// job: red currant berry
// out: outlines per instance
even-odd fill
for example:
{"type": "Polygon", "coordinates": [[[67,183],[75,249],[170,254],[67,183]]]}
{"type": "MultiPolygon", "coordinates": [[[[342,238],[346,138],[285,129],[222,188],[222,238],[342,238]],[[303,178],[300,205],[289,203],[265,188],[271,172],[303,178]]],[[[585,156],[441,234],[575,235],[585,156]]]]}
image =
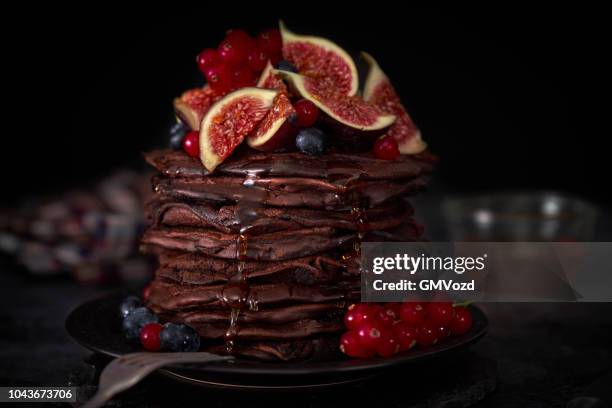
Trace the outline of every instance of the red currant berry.
{"type": "Polygon", "coordinates": [[[232,36],[230,35],[223,40],[219,45],[218,50],[219,55],[222,61],[232,66],[237,66],[247,61],[247,59],[249,44],[245,39],[240,36],[232,36]]]}
{"type": "Polygon", "coordinates": [[[385,308],[386,314],[392,317],[395,323],[396,322],[400,320],[400,311],[401,303],[397,303],[395,302],[393,303],[385,303],[383,307],[385,308]]]}
{"type": "Polygon", "coordinates": [[[217,93],[222,94],[229,92],[232,88],[232,74],[230,70],[226,64],[221,63],[207,69],[205,73],[205,77],[211,88],[213,90],[217,93]]]}
{"type": "Polygon", "coordinates": [[[141,330],[140,335],[140,341],[144,349],[151,351],[157,351],[161,349],[160,333],[162,329],[162,325],[158,323],[149,323],[144,326],[141,330]]]}
{"type": "Polygon", "coordinates": [[[232,70],[232,82],[233,88],[241,88],[255,85],[255,78],[252,71],[248,67],[243,65],[244,66],[237,67],[232,70]]]}
{"type": "Polygon", "coordinates": [[[311,127],[317,121],[319,114],[319,110],[316,105],[312,102],[305,99],[301,99],[295,103],[294,107],[296,111],[297,116],[296,125],[300,127],[311,127]]]}
{"type": "Polygon", "coordinates": [[[365,304],[353,304],[348,307],[344,320],[346,327],[350,330],[358,330],[359,327],[366,322],[374,321],[376,317],[375,314],[376,311],[372,309],[371,305],[365,304]]]}
{"type": "Polygon", "coordinates": [[[282,51],[282,40],[280,32],[278,29],[272,28],[261,32],[258,36],[257,40],[262,49],[270,56],[275,55],[280,55],[282,51]]]}
{"type": "Polygon", "coordinates": [[[425,319],[425,310],[423,304],[416,302],[405,302],[400,307],[400,320],[411,325],[416,326],[422,323],[425,319]]]}
{"type": "Polygon", "coordinates": [[[462,307],[456,307],[454,317],[450,324],[450,331],[453,336],[460,336],[468,332],[472,325],[472,318],[471,313],[468,308],[462,307]]]}
{"type": "Polygon", "coordinates": [[[417,330],[409,324],[404,322],[400,322],[393,326],[393,331],[396,338],[400,347],[400,351],[406,351],[412,348],[416,345],[417,341],[417,330]]]}
{"type": "Polygon", "coordinates": [[[358,328],[356,332],[360,340],[360,344],[367,350],[377,350],[380,343],[383,330],[383,326],[379,323],[375,322],[365,322],[358,328]]]}
{"type": "Polygon", "coordinates": [[[417,342],[419,346],[424,347],[428,347],[433,345],[437,343],[438,339],[438,333],[435,326],[430,323],[426,322],[419,326],[417,330],[417,342]]]}
{"type": "Polygon", "coordinates": [[[362,358],[371,358],[374,354],[372,350],[367,350],[361,345],[359,337],[355,331],[348,331],[341,336],[340,343],[340,350],[345,354],[351,357],[362,358]]]}
{"type": "Polygon", "coordinates": [[[454,309],[451,302],[432,302],[425,305],[426,313],[429,320],[434,324],[438,325],[449,326],[449,325],[453,319],[454,309]]]}
{"type": "Polygon", "coordinates": [[[251,48],[247,58],[248,64],[251,70],[258,73],[262,71],[265,67],[268,60],[268,56],[266,52],[258,46],[254,46],[256,47],[251,48]]]}
{"type": "Polygon", "coordinates": [[[376,320],[382,324],[383,326],[390,327],[394,324],[396,320],[396,316],[394,311],[390,308],[384,306],[380,306],[376,308],[376,320]]]}
{"type": "Polygon", "coordinates": [[[381,334],[377,350],[377,354],[383,357],[387,358],[392,356],[398,353],[400,349],[399,343],[392,330],[388,329],[384,329],[381,334]]]}
{"type": "Polygon", "coordinates": [[[380,138],[375,142],[373,150],[375,157],[386,160],[395,160],[400,154],[398,145],[396,140],[391,136],[385,136],[380,138]]]}
{"type": "Polygon", "coordinates": [[[143,288],[142,293],[142,298],[145,302],[149,299],[151,290],[151,284],[149,284],[143,288]]]}
{"type": "Polygon", "coordinates": [[[196,58],[196,60],[198,67],[203,74],[205,74],[207,69],[212,67],[220,63],[221,61],[220,57],[217,50],[208,48],[201,51],[196,58]]]}
{"type": "Polygon", "coordinates": [[[199,131],[192,131],[187,133],[184,138],[182,144],[184,151],[191,157],[199,157],[200,153],[199,144],[199,131]]]}
{"type": "Polygon", "coordinates": [[[231,39],[232,41],[236,41],[242,43],[248,47],[254,46],[256,42],[244,29],[231,29],[226,32],[226,39],[231,39]]]}

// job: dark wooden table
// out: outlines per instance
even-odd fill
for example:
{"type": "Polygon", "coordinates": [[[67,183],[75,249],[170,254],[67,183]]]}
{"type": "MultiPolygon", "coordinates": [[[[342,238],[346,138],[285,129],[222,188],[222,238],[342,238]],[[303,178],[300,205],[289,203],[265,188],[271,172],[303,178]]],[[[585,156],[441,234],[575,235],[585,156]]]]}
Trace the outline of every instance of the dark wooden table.
{"type": "MultiPolygon", "coordinates": [[[[387,374],[370,382],[358,386],[317,393],[250,394],[190,388],[155,376],[111,402],[110,406],[203,406],[271,406],[291,404],[292,407],[343,406],[431,406],[457,407],[474,405],[484,407],[565,406],[569,400],[585,392],[588,386],[612,369],[612,304],[543,304],[481,304],[490,319],[490,331],[484,339],[470,349],[453,357],[387,374]]],[[[104,294],[105,290],[80,286],[68,279],[44,279],[28,277],[27,273],[4,260],[0,274],[0,385],[78,385],[80,396],[85,397],[94,392],[96,371],[104,364],[104,360],[77,345],[64,330],[64,320],[71,309],[88,299],[104,294]]]]}

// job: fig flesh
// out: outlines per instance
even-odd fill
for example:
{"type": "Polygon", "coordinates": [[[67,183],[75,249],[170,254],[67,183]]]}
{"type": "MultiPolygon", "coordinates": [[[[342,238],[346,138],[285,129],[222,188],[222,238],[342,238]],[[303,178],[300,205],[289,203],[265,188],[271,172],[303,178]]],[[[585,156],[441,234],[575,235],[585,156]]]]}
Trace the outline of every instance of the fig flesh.
{"type": "Polygon", "coordinates": [[[265,117],[272,106],[279,91],[250,87],[245,87],[228,94],[211,106],[201,122],[199,142],[200,148],[200,159],[205,168],[211,172],[230,155],[235,148],[240,145],[246,136],[250,134],[265,117]]]}
{"type": "Polygon", "coordinates": [[[341,94],[352,96],[357,94],[359,81],[356,67],[354,61],[348,53],[332,41],[321,37],[299,35],[289,31],[282,21],[279,24],[283,45],[283,57],[297,68],[299,74],[319,80],[323,80],[341,94]]]}
{"type": "Polygon", "coordinates": [[[207,84],[202,88],[198,88],[187,90],[180,96],[174,99],[173,103],[176,115],[180,121],[192,130],[199,130],[202,119],[210,107],[223,96],[215,92],[207,84]]]}
{"type": "Polygon", "coordinates": [[[285,71],[277,71],[289,84],[292,91],[315,104],[323,114],[322,119],[334,130],[337,135],[346,139],[363,139],[362,141],[371,141],[391,127],[395,120],[395,115],[386,113],[375,106],[366,102],[358,95],[350,96],[340,93],[326,80],[321,80],[285,71]]]}

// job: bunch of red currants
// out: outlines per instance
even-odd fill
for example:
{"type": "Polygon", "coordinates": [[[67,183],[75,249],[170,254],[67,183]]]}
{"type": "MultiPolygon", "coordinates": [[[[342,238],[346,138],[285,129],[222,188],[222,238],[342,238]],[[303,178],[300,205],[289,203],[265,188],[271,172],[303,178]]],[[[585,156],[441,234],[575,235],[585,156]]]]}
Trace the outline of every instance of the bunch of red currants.
{"type": "Polygon", "coordinates": [[[274,66],[282,59],[282,42],[281,35],[278,29],[271,28],[263,31],[256,38],[250,36],[246,31],[239,29],[229,30],[217,49],[209,48],[205,49],[199,53],[196,59],[199,68],[204,75],[210,87],[219,94],[225,94],[235,89],[255,85],[259,76],[269,60],[274,66]]]}
{"type": "Polygon", "coordinates": [[[406,303],[363,304],[354,304],[349,307],[344,319],[348,331],[342,335],[340,342],[340,348],[343,353],[351,357],[362,358],[371,358],[377,355],[383,357],[390,357],[400,352],[406,351],[416,346],[423,347],[429,347],[451,336],[460,336],[468,332],[472,324],[472,317],[469,309],[461,305],[454,305],[450,302],[404,302],[406,303]]]}

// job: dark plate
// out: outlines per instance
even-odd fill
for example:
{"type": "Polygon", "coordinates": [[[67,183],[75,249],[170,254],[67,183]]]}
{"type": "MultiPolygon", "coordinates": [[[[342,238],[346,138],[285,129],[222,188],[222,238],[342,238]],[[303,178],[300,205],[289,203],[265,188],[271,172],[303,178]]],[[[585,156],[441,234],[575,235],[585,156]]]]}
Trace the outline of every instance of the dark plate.
{"type": "MultiPolygon", "coordinates": [[[[184,382],[212,387],[251,389],[304,389],[336,386],[356,382],[378,374],[385,370],[403,365],[419,363],[425,360],[442,356],[468,346],[482,337],[487,332],[488,322],[484,314],[476,306],[470,306],[473,318],[473,325],[469,332],[463,336],[451,339],[426,349],[414,349],[391,358],[378,358],[367,360],[347,359],[319,362],[267,363],[240,359],[230,362],[223,362],[197,366],[175,366],[160,370],[162,374],[184,382]]],[[[66,329],[71,336],[82,345],[94,351],[113,357],[141,350],[138,345],[129,343],[124,339],[121,329],[121,320],[118,314],[118,305],[125,294],[115,294],[84,303],[71,312],[66,321],[66,329]]]]}

